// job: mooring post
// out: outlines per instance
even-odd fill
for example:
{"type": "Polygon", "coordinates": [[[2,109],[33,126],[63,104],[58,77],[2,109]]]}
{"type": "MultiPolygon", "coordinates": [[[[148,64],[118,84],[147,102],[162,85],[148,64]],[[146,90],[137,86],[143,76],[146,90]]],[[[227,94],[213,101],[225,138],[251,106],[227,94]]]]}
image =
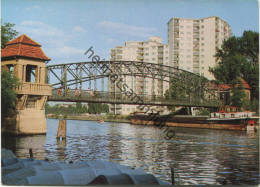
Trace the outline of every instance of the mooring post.
{"type": "Polygon", "coordinates": [[[57,133],[56,138],[59,139],[61,135],[63,140],[64,139],[66,138],[66,120],[63,119],[59,121],[59,124],[57,133]]]}
{"type": "Polygon", "coordinates": [[[31,159],[33,158],[33,153],[31,147],[29,150],[29,154],[31,159]]]}
{"type": "Polygon", "coordinates": [[[172,185],[175,185],[174,172],[174,168],[171,167],[170,170],[171,168],[171,177],[172,185]]]}

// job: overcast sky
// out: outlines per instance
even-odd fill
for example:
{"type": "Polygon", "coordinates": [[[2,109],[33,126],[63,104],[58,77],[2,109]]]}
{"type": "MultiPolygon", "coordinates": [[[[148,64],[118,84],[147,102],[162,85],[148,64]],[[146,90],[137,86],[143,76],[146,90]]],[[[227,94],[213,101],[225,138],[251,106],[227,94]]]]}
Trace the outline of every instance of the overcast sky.
{"type": "Polygon", "coordinates": [[[244,30],[249,30],[258,31],[258,1],[254,0],[94,0],[2,0],[2,23],[10,22],[15,24],[15,29],[21,34],[26,34],[37,42],[41,44],[45,54],[53,60],[48,64],[85,61],[89,61],[83,53],[91,46],[93,46],[96,54],[103,58],[109,59],[110,48],[113,48],[118,45],[123,45],[125,41],[132,40],[146,40],[153,35],[162,37],[165,44],[167,41],[167,23],[172,17],[191,18],[200,18],[212,16],[217,16],[227,21],[230,25],[235,36],[241,36],[244,30]]]}

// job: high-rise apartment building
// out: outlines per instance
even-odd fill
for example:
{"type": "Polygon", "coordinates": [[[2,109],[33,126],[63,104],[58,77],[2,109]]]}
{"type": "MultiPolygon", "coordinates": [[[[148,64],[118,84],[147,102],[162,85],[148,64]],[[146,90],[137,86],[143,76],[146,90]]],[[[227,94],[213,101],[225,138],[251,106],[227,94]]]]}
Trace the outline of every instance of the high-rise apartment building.
{"type": "Polygon", "coordinates": [[[224,40],[232,36],[232,32],[229,24],[225,21],[215,16],[199,19],[173,18],[168,22],[168,34],[169,56],[169,65],[175,67],[189,71],[203,76],[209,79],[214,79],[214,76],[208,71],[210,67],[216,66],[217,62],[216,58],[213,56],[216,54],[217,48],[221,48],[221,46],[224,40]]]}
{"type": "MultiPolygon", "coordinates": [[[[134,61],[154,63],[158,64],[169,65],[169,56],[168,45],[162,43],[162,38],[153,36],[148,39],[150,40],[144,41],[129,41],[125,42],[125,46],[118,46],[112,49],[111,48],[110,61],[116,60],[121,61],[134,61]]],[[[154,79],[135,76],[122,76],[124,83],[128,85],[129,89],[131,88],[136,94],[155,95],[163,95],[169,87],[169,83],[154,79]]],[[[116,104],[114,105],[110,105],[110,112],[117,114],[128,114],[135,111],[138,111],[137,105],[126,105],[116,104]]],[[[114,84],[110,82],[109,88],[110,92],[120,92],[119,88],[114,84]]]]}

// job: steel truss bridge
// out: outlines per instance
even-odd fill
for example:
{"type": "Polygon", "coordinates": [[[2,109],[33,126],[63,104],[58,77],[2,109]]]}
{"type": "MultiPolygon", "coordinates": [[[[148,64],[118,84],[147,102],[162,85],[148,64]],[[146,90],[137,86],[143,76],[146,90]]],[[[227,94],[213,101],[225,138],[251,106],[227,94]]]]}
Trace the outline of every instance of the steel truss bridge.
{"type": "Polygon", "coordinates": [[[205,78],[190,72],[176,68],[159,64],[134,61],[100,61],[98,62],[81,62],[61,64],[51,65],[47,66],[47,81],[52,85],[53,91],[52,95],[47,99],[50,101],[77,102],[86,102],[118,104],[132,104],[147,105],[170,106],[185,106],[208,107],[219,107],[221,103],[214,90],[208,89],[209,81],[205,78]],[[124,78],[129,76],[136,78],[133,80],[141,80],[143,82],[149,78],[152,85],[148,95],[144,85],[140,87],[137,92],[133,91],[131,86],[123,82],[124,78]],[[170,86],[177,90],[182,90],[181,95],[172,96],[172,93],[168,92],[168,97],[163,92],[164,86],[163,82],[171,82],[170,86]],[[159,86],[159,93],[155,93],[156,81],[159,86]],[[113,86],[113,90],[109,89],[113,86]],[[104,88],[106,84],[107,89],[104,88]]]}

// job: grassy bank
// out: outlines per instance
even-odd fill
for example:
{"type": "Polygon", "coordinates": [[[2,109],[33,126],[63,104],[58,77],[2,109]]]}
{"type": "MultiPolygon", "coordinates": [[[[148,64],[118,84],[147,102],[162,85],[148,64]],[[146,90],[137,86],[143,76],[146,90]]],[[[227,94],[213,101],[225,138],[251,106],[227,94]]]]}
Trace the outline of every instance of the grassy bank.
{"type": "MultiPolygon", "coordinates": [[[[130,121],[129,116],[117,115],[68,115],[67,114],[66,119],[71,120],[75,120],[92,121],[97,121],[102,120],[106,122],[110,122],[125,123],[130,123],[130,121]]],[[[47,118],[52,119],[58,119],[62,118],[62,116],[52,115],[48,114],[50,115],[46,115],[47,118]]]]}

